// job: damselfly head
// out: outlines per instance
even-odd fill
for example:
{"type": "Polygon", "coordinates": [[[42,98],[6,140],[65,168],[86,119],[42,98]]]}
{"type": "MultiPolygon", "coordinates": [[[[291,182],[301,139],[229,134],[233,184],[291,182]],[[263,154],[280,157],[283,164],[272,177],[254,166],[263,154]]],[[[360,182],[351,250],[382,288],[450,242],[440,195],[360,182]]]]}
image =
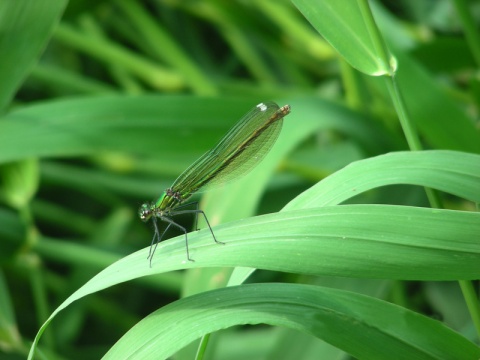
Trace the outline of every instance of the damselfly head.
{"type": "Polygon", "coordinates": [[[152,215],[152,205],[149,203],[146,203],[142,204],[138,211],[138,214],[141,220],[145,222],[149,220],[152,215]]]}

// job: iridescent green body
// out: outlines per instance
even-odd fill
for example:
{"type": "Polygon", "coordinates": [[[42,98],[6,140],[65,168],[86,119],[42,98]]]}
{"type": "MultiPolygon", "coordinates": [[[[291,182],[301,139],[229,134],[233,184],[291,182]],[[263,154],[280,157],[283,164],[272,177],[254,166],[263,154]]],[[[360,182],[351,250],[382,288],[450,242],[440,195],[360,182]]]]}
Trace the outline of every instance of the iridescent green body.
{"type": "MultiPolygon", "coordinates": [[[[246,173],[262,160],[271,148],[278,137],[283,123],[283,117],[290,113],[290,106],[286,105],[282,107],[273,102],[266,102],[258,105],[246,114],[222,139],[214,148],[206,153],[185,170],[155,203],[144,203],[139,210],[139,217],[144,221],[157,218],[168,223],[167,229],[173,225],[185,232],[187,257],[190,261],[186,229],[173,221],[170,217],[186,213],[201,213],[205,218],[214,239],[217,242],[206,217],[202,210],[178,210],[184,203],[188,199],[195,193],[209,187],[230,181],[246,173]]],[[[154,220],[155,233],[152,243],[159,242],[165,232],[161,236],[154,220]]],[[[153,257],[152,248],[148,257],[153,257]]]]}

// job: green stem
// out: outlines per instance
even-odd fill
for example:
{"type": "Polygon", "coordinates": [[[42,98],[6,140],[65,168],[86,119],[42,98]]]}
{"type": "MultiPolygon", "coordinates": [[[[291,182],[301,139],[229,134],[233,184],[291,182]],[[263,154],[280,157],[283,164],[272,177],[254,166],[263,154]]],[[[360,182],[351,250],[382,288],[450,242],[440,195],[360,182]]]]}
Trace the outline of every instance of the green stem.
{"type": "Polygon", "coordinates": [[[253,28],[246,28],[243,17],[239,18],[240,15],[235,12],[236,8],[234,2],[218,1],[191,3],[189,2],[180,2],[182,6],[193,15],[205,19],[218,29],[224,38],[243,64],[254,77],[258,80],[261,85],[268,84],[278,84],[278,81],[271,66],[266,62],[250,39],[254,37],[261,38],[261,34],[253,28]]]}
{"type": "MultiPolygon", "coordinates": [[[[422,146],[417,133],[415,126],[409,117],[395,76],[386,79],[386,84],[400,121],[401,125],[409,146],[411,150],[416,151],[422,150],[422,146]]],[[[441,200],[438,194],[435,190],[428,188],[424,188],[431,207],[436,208],[442,208],[441,200]]]]}
{"type": "MultiPolygon", "coordinates": [[[[391,97],[408,144],[411,150],[418,151],[423,149],[417,133],[416,128],[410,119],[399,87],[395,77],[395,69],[392,68],[389,79],[386,79],[386,84],[391,97]]],[[[382,39],[373,19],[367,0],[358,0],[361,9],[367,24],[370,34],[379,54],[385,64],[393,62],[388,60],[388,50],[382,39]]],[[[480,312],[478,306],[478,301],[475,296],[471,283],[467,281],[458,281],[461,287],[472,318],[480,335],[480,312]]],[[[426,188],[426,193],[430,203],[433,208],[441,208],[441,202],[437,192],[432,189],[426,188]]],[[[463,14],[464,22],[468,22],[469,15],[463,14]]],[[[456,0],[458,4],[462,5],[463,0],[456,0]]]]}
{"type": "Polygon", "coordinates": [[[117,4],[129,18],[133,26],[146,41],[150,49],[155,56],[164,61],[184,75],[185,82],[199,95],[204,95],[211,96],[217,94],[217,90],[212,82],[204,75],[202,71],[189,57],[168,33],[162,28],[157,20],[152,18],[150,14],[135,1],[127,0],[117,2],[117,4]]]}
{"type": "MultiPolygon", "coordinates": [[[[41,269],[38,257],[35,255],[30,257],[30,265],[28,271],[30,283],[32,290],[32,294],[34,302],[36,308],[37,320],[40,327],[49,316],[51,312],[49,309],[48,302],[47,297],[48,299],[45,283],[43,277],[43,269],[41,269]]],[[[45,346],[52,350],[55,346],[55,341],[51,333],[49,335],[48,332],[44,338],[45,346]]]]}
{"type": "Polygon", "coordinates": [[[410,149],[414,151],[418,151],[422,150],[422,146],[420,141],[418,135],[416,127],[409,117],[407,111],[404,101],[395,76],[391,76],[393,77],[386,78],[386,85],[396,111],[398,115],[401,126],[410,149]]]}
{"type": "Polygon", "coordinates": [[[71,242],[57,240],[44,237],[40,237],[33,249],[42,257],[59,261],[66,264],[82,266],[86,269],[100,269],[106,267],[119,259],[120,255],[113,254],[104,250],[93,249],[89,247],[71,242]]]}
{"type": "Polygon", "coordinates": [[[380,34],[376,25],[367,0],[358,0],[359,6],[363,15],[368,30],[373,43],[382,63],[389,69],[387,73],[390,75],[386,80],[386,85],[399,119],[401,125],[410,149],[416,151],[422,150],[422,146],[417,134],[416,128],[410,119],[397,82],[395,77],[396,65],[393,57],[388,50],[380,34]]]}
{"type": "Polygon", "coordinates": [[[34,79],[43,82],[48,87],[54,87],[61,93],[72,91],[89,94],[111,94],[116,92],[116,89],[99,81],[83,76],[76,72],[74,72],[50,65],[37,64],[36,68],[33,68],[30,76],[34,79]]]}
{"type": "Polygon", "coordinates": [[[396,59],[392,56],[383,40],[377,27],[372,13],[369,5],[368,0],[357,0],[361,12],[374,47],[375,47],[376,54],[379,54],[379,59],[382,63],[382,70],[388,74],[392,77],[394,76],[396,69],[396,59]]]}
{"type": "Polygon", "coordinates": [[[195,358],[195,360],[200,360],[204,359],[206,350],[209,342],[210,336],[210,334],[205,334],[201,339],[195,358]]]}
{"type": "MultiPolygon", "coordinates": [[[[360,8],[365,19],[367,27],[377,52],[385,65],[390,65],[389,72],[390,76],[385,78],[385,82],[396,111],[405,136],[410,149],[414,151],[419,151],[423,149],[415,126],[409,116],[395,76],[396,66],[395,60],[390,54],[380,34],[376,25],[367,0],[358,0],[360,8]]],[[[426,193],[432,207],[437,208],[441,208],[441,201],[438,195],[434,190],[426,188],[426,193]]]]}
{"type": "Polygon", "coordinates": [[[365,98],[367,91],[362,91],[360,81],[358,81],[359,77],[359,72],[349,65],[347,61],[340,57],[338,61],[340,65],[340,70],[342,78],[342,82],[345,89],[345,99],[348,106],[352,109],[363,111],[369,110],[364,105],[368,103],[365,98]]]}
{"type": "MultiPolygon", "coordinates": [[[[131,94],[139,94],[144,91],[141,85],[132,73],[130,72],[122,66],[115,63],[111,63],[108,65],[110,73],[112,77],[122,88],[126,93],[131,94]]],[[[87,14],[80,17],[79,20],[80,25],[83,31],[87,36],[91,36],[100,39],[98,40],[108,41],[108,39],[104,32],[102,28],[94,18],[91,15],[87,14]]]]}
{"type": "Polygon", "coordinates": [[[59,24],[54,35],[55,39],[67,45],[82,51],[102,60],[108,64],[113,63],[121,65],[136,75],[155,88],[171,91],[178,91],[185,85],[182,77],[175,73],[161,67],[157,64],[147,59],[141,57],[123,48],[108,41],[95,38],[86,35],[65,24],[59,24]]]}
{"type": "Polygon", "coordinates": [[[252,6],[257,7],[261,12],[281,29],[286,36],[291,39],[292,45],[298,51],[302,53],[307,53],[317,59],[322,61],[331,60],[336,56],[333,48],[324,40],[307,24],[292,11],[292,7],[286,2],[268,1],[252,2],[252,6]]]}

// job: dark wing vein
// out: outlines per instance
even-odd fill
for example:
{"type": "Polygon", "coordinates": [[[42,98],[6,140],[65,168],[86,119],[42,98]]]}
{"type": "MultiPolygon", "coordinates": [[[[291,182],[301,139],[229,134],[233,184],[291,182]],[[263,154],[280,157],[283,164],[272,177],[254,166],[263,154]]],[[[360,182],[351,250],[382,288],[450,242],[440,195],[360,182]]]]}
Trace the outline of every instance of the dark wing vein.
{"type": "Polygon", "coordinates": [[[172,190],[180,192],[185,199],[191,194],[209,187],[230,181],[247,173],[259,163],[272,147],[278,137],[283,123],[282,118],[288,113],[282,113],[278,105],[273,102],[267,102],[258,105],[250,111],[233,127],[229,131],[216,146],[201,157],[179,176],[172,186],[172,190]]]}

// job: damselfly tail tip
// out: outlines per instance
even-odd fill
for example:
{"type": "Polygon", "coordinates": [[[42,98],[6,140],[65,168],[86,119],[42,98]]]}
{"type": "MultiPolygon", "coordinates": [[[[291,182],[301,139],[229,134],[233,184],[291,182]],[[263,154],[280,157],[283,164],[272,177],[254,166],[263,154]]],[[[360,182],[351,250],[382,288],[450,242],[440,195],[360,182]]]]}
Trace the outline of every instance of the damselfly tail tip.
{"type": "Polygon", "coordinates": [[[279,111],[280,111],[283,115],[284,116],[288,115],[291,111],[291,106],[287,104],[287,105],[282,106],[279,111]]]}

